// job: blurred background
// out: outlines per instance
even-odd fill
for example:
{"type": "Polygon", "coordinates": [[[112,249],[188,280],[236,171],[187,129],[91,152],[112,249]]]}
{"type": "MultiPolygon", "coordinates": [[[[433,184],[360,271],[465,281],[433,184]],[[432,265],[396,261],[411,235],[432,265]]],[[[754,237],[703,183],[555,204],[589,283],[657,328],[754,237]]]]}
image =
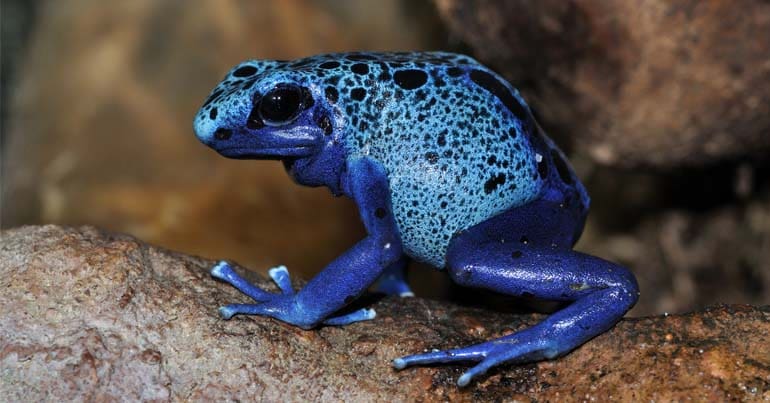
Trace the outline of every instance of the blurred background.
{"type": "MultiPolygon", "coordinates": [[[[592,214],[577,249],[627,265],[638,276],[643,294],[632,315],[687,311],[718,303],[770,304],[770,2],[747,0],[739,8],[721,1],[595,1],[311,0],[255,1],[222,0],[48,1],[3,0],[0,98],[1,226],[7,228],[31,224],[93,225],[111,231],[129,233],[149,243],[213,259],[231,259],[260,273],[277,264],[287,264],[294,275],[307,279],[364,235],[352,201],[332,197],[327,190],[295,186],[277,162],[227,160],[199,143],[192,132],[192,118],[211,89],[234,64],[249,58],[294,59],[318,53],[358,50],[446,50],[471,54],[508,78],[526,96],[546,130],[568,154],[593,197],[592,214]]],[[[467,295],[452,287],[442,273],[416,268],[413,275],[417,295],[434,298],[467,295]]]]}

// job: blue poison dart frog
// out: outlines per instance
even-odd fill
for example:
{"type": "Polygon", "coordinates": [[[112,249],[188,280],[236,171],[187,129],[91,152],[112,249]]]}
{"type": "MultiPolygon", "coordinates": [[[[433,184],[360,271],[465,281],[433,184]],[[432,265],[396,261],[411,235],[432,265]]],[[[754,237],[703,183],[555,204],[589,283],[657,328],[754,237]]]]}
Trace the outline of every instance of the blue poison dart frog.
{"type": "Polygon", "coordinates": [[[281,160],[290,176],[301,185],[328,187],[332,193],[354,199],[368,235],[327,266],[301,290],[294,292],[286,267],[273,268],[268,273],[282,292],[271,294],[245,281],[224,261],[214,266],[210,273],[252,298],[255,304],[232,304],[219,309],[225,320],[237,314],[265,315],[307,329],[322,325],[344,325],[375,318],[375,311],[365,308],[341,315],[340,310],[373,285],[378,291],[405,296],[412,294],[404,278],[404,268],[410,258],[446,270],[453,281],[463,286],[483,288],[510,295],[571,303],[531,328],[472,346],[405,356],[392,361],[397,370],[414,365],[462,362],[477,363],[457,380],[462,387],[495,365],[557,358],[612,327],[638,300],[638,286],[632,273],[616,264],[572,250],[582,231],[589,207],[589,196],[562,153],[541,129],[519,92],[498,75],[468,56],[439,52],[416,53],[351,53],[319,55],[293,61],[253,60],[236,65],[213,90],[194,119],[194,128],[199,140],[228,158],[281,160]]]}

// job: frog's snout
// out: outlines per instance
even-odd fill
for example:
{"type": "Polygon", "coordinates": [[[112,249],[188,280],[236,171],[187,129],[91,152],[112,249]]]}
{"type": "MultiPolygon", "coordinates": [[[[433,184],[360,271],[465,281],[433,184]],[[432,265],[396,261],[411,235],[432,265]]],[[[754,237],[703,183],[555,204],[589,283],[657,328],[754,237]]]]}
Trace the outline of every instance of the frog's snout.
{"type": "Polygon", "coordinates": [[[220,120],[218,120],[209,116],[200,116],[203,112],[202,110],[195,120],[194,127],[193,128],[197,138],[203,143],[211,147],[216,148],[216,145],[228,140],[234,135],[234,128],[230,127],[220,120]]]}

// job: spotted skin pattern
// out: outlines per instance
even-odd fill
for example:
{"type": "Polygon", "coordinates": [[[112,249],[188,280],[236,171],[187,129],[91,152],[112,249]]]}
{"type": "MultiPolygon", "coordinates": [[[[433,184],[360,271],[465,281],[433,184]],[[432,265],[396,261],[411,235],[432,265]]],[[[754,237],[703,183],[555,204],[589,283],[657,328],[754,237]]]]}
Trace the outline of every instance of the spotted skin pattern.
{"type": "Polygon", "coordinates": [[[362,310],[340,316],[332,316],[377,280],[377,290],[410,296],[403,272],[408,257],[448,270],[450,276],[460,284],[512,294],[576,302],[531,329],[467,348],[402,357],[394,361],[396,368],[429,363],[463,361],[481,362],[457,381],[460,387],[499,363],[550,358],[562,355],[615,324],[636,301],[638,290],[633,276],[618,265],[571,250],[581,234],[590,199],[564,156],[536,122],[522,96],[506,81],[468,56],[442,52],[358,53],[320,55],[292,61],[251,60],[234,67],[206,100],[193,122],[199,140],[230,158],[282,160],[289,174],[300,184],[329,187],[333,194],[351,197],[358,205],[368,236],[333,262],[297,294],[291,287],[286,269],[270,271],[283,293],[269,294],[242,280],[225,261],[213,268],[212,275],[231,284],[259,303],[227,306],[219,310],[226,319],[236,314],[267,315],[308,329],[320,324],[341,325],[374,318],[374,311],[362,310]]]}

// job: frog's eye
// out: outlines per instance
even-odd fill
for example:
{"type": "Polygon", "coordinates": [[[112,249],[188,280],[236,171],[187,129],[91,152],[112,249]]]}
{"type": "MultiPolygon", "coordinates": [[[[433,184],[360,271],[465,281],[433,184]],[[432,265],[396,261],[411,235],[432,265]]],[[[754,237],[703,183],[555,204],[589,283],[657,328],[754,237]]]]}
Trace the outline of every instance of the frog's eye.
{"type": "Polygon", "coordinates": [[[258,110],[260,116],[266,124],[273,125],[278,125],[288,123],[296,117],[301,108],[303,101],[303,95],[302,91],[299,87],[292,85],[280,85],[273,89],[263,96],[259,104],[258,110]]]}

